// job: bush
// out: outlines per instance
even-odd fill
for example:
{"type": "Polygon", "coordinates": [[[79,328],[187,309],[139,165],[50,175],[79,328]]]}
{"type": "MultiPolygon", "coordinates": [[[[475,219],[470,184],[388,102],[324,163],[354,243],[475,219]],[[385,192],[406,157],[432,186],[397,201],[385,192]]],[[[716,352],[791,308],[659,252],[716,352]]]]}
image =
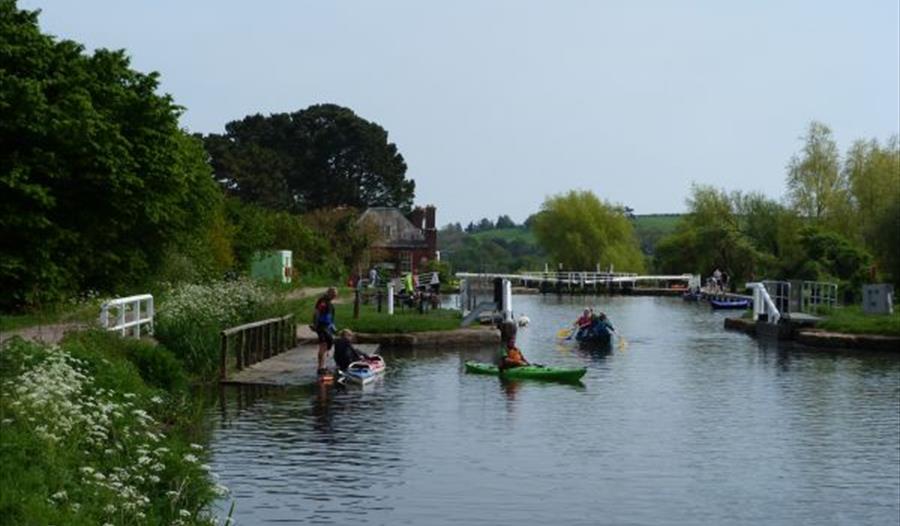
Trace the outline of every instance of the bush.
{"type": "Polygon", "coordinates": [[[211,379],[215,377],[219,356],[220,332],[224,327],[215,321],[199,319],[195,321],[188,319],[181,319],[157,324],[155,336],[162,344],[171,349],[175,356],[182,361],[186,370],[193,376],[203,379],[211,379]]]}
{"type": "Polygon", "coordinates": [[[203,379],[215,378],[219,356],[219,332],[230,326],[253,320],[268,309],[274,298],[270,291],[253,281],[244,279],[233,281],[219,281],[206,284],[193,284],[180,286],[165,293],[159,307],[155,332],[156,338],[181,360],[190,374],[203,379]]]}

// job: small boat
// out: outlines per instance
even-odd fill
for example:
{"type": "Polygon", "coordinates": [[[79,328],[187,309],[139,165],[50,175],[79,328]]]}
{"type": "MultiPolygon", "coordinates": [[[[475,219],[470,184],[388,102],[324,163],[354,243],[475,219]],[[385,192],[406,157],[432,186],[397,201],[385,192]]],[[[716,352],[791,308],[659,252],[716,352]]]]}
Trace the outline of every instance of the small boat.
{"type": "Polygon", "coordinates": [[[380,356],[374,355],[362,360],[353,362],[341,373],[344,379],[349,382],[361,385],[365,385],[375,380],[379,375],[383,373],[386,367],[385,360],[380,356]]]}
{"type": "Polygon", "coordinates": [[[732,309],[741,310],[750,308],[751,304],[751,301],[747,299],[710,299],[709,302],[712,308],[716,310],[732,309]]]}
{"type": "Polygon", "coordinates": [[[575,333],[574,337],[577,342],[587,344],[593,343],[600,344],[608,344],[611,340],[611,333],[607,327],[599,323],[595,323],[589,327],[580,329],[575,333]]]}
{"type": "Polygon", "coordinates": [[[499,376],[505,379],[533,379],[564,382],[576,382],[585,374],[587,369],[584,367],[577,368],[551,367],[533,365],[504,369],[501,373],[498,369],[496,365],[471,361],[466,361],[465,366],[468,373],[499,376]]]}

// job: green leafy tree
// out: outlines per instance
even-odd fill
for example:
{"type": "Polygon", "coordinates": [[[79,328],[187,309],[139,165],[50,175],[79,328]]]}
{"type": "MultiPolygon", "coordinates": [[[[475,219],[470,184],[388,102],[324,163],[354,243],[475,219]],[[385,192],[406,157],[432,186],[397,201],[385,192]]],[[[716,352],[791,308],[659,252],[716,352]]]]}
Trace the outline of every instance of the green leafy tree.
{"type": "Polygon", "coordinates": [[[765,214],[761,218],[741,217],[736,210],[736,202],[741,202],[749,210],[752,206],[765,210],[765,203],[757,196],[743,198],[738,194],[730,196],[724,191],[709,186],[695,185],[687,202],[690,212],[680,219],[675,232],[661,241],[656,252],[658,263],[665,272],[677,273],[690,272],[708,276],[716,267],[730,274],[732,283],[752,277],[758,264],[765,259],[765,254],[757,248],[756,243],[761,241],[766,243],[771,234],[764,228],[765,214]],[[747,232],[750,225],[759,226],[759,241],[755,241],[747,232]]]}
{"type": "Polygon", "coordinates": [[[853,239],[861,240],[876,257],[881,268],[889,273],[895,280],[900,278],[895,259],[891,260],[900,242],[896,229],[892,231],[891,225],[900,221],[897,210],[900,204],[900,141],[896,135],[882,146],[877,140],[855,142],[848,151],[844,165],[844,172],[849,184],[853,207],[853,216],[846,221],[858,229],[853,239]]]}
{"type": "Polygon", "coordinates": [[[123,51],[99,50],[89,56],[79,44],[65,40],[57,41],[39,31],[36,12],[20,10],[12,0],[0,0],[0,152],[0,283],[0,308],[9,309],[60,299],[64,295],[89,288],[107,292],[128,289],[147,279],[159,266],[168,248],[206,234],[222,197],[212,178],[201,144],[178,128],[179,109],[168,95],[157,95],[158,75],[132,71],[123,51]]]}
{"type": "Polygon", "coordinates": [[[643,257],[632,225],[626,216],[623,208],[614,206],[600,199],[591,192],[571,191],[565,194],[549,197],[544,202],[540,213],[536,216],[532,227],[538,242],[552,259],[570,269],[583,270],[593,269],[598,262],[603,268],[612,265],[620,271],[639,272],[643,270],[643,257]]]}
{"type": "Polygon", "coordinates": [[[494,226],[498,229],[515,228],[517,225],[509,216],[504,214],[499,216],[494,226]]]}
{"type": "Polygon", "coordinates": [[[204,138],[216,177],[229,194],[269,207],[303,213],[321,208],[387,206],[409,210],[414,197],[415,182],[406,178],[407,165],[395,144],[388,141],[388,133],[379,125],[361,118],[350,109],[331,104],[322,104],[292,113],[281,113],[268,116],[254,115],[227,124],[225,135],[212,134],[204,138]]]}
{"type": "Polygon", "coordinates": [[[846,223],[841,216],[848,211],[849,197],[846,178],[841,171],[839,153],[830,128],[820,122],[812,122],[809,126],[802,154],[794,156],[789,163],[787,182],[789,197],[795,210],[803,216],[819,222],[829,222],[835,227],[846,223]]]}

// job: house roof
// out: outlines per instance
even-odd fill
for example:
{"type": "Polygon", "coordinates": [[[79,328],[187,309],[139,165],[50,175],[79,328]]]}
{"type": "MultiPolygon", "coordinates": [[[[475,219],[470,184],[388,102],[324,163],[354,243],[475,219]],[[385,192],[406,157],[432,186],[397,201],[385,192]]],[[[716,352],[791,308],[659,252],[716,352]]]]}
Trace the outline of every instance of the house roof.
{"type": "Polygon", "coordinates": [[[399,209],[388,207],[373,207],[366,210],[359,218],[360,223],[368,221],[376,224],[382,235],[381,239],[372,245],[377,248],[424,248],[428,246],[423,230],[417,227],[406,218],[399,209]]]}

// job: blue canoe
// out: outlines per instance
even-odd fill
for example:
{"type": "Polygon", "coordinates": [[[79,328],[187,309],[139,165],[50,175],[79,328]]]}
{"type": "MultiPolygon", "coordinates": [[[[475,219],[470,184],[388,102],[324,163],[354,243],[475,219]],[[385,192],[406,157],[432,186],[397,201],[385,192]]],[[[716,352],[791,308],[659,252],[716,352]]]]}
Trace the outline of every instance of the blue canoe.
{"type": "Polygon", "coordinates": [[[717,310],[732,309],[739,309],[741,310],[750,308],[751,304],[751,300],[746,299],[726,300],[714,299],[710,299],[709,302],[712,308],[717,310]]]}
{"type": "Polygon", "coordinates": [[[587,328],[579,329],[575,334],[575,339],[580,343],[585,343],[608,344],[611,339],[611,334],[608,328],[600,324],[595,324],[587,328]]]}

